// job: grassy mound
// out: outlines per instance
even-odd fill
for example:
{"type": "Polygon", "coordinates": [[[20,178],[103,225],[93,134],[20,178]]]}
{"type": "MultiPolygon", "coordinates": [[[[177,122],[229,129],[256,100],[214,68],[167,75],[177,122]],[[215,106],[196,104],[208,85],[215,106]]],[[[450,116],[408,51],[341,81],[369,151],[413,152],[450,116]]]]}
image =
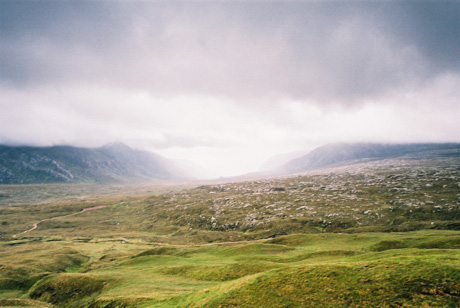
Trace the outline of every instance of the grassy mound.
{"type": "Polygon", "coordinates": [[[30,298],[55,304],[61,304],[69,301],[83,298],[101,290],[103,287],[103,282],[98,280],[92,276],[87,274],[63,273],[65,274],[58,274],[47,276],[38,282],[30,289],[29,294],[30,298]]]}
{"type": "Polygon", "coordinates": [[[436,239],[428,240],[416,246],[417,248],[430,249],[460,249],[460,237],[451,237],[453,238],[443,239],[436,239]]]}
{"type": "Polygon", "coordinates": [[[15,269],[9,269],[3,273],[5,275],[9,275],[9,277],[0,278],[0,290],[26,290],[29,288],[46,275],[47,274],[41,273],[37,274],[33,273],[33,269],[29,269],[19,268],[16,273],[15,269]]]}
{"type": "Polygon", "coordinates": [[[17,248],[16,253],[21,255],[21,258],[17,258],[14,252],[9,252],[11,249],[5,250],[4,259],[0,268],[0,290],[27,290],[31,287],[38,281],[50,273],[55,273],[78,270],[89,258],[73,249],[67,248],[57,248],[48,244],[34,243],[17,248]]]}
{"type": "Polygon", "coordinates": [[[289,250],[293,250],[293,248],[282,245],[273,244],[259,243],[253,243],[249,244],[240,244],[221,249],[221,254],[230,255],[245,255],[252,254],[269,255],[273,255],[282,254],[289,250]]]}
{"type": "Polygon", "coordinates": [[[368,250],[373,251],[379,252],[387,250],[396,249],[408,248],[431,249],[460,249],[460,236],[451,236],[448,238],[439,238],[435,237],[429,238],[410,239],[400,240],[384,240],[374,244],[368,247],[368,250]]]}
{"type": "Polygon", "coordinates": [[[136,299],[126,298],[119,298],[115,299],[98,299],[94,301],[87,306],[89,308],[124,308],[137,307],[142,304],[145,300],[141,298],[136,299]]]}
{"type": "Polygon", "coordinates": [[[0,299],[0,307],[5,308],[25,307],[34,308],[46,308],[51,307],[51,305],[28,299],[0,299]]]}
{"type": "Polygon", "coordinates": [[[269,263],[254,262],[250,263],[240,263],[218,266],[182,266],[170,267],[163,270],[162,273],[168,275],[178,275],[199,280],[212,281],[227,281],[266,271],[276,267],[275,265],[269,263]]]}
{"type": "Polygon", "coordinates": [[[135,256],[136,257],[148,256],[155,255],[181,255],[183,254],[181,249],[170,247],[160,247],[148,250],[147,250],[135,256]]]}
{"type": "Polygon", "coordinates": [[[404,242],[399,240],[383,240],[385,241],[381,241],[369,247],[369,250],[378,252],[393,249],[397,249],[406,248],[407,246],[408,245],[404,242]]]}
{"type": "Polygon", "coordinates": [[[221,296],[210,300],[204,307],[257,307],[259,303],[264,303],[264,307],[409,307],[458,307],[458,302],[460,298],[460,268],[418,261],[400,264],[381,262],[377,262],[362,266],[341,266],[337,265],[305,266],[272,272],[268,272],[239,288],[221,296]]]}

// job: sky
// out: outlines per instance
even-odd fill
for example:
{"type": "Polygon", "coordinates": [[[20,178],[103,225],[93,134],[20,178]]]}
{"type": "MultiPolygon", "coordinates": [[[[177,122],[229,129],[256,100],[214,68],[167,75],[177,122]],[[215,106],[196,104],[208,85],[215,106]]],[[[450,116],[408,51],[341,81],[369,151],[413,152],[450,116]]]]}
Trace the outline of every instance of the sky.
{"type": "Polygon", "coordinates": [[[114,1],[87,1],[1,0],[0,5],[0,144],[41,146],[64,145],[96,147],[113,142],[122,142],[134,148],[152,151],[171,159],[185,161],[203,168],[207,177],[230,176],[256,171],[268,158],[285,153],[305,153],[329,142],[460,142],[460,1],[284,1],[278,0],[114,1]]]}

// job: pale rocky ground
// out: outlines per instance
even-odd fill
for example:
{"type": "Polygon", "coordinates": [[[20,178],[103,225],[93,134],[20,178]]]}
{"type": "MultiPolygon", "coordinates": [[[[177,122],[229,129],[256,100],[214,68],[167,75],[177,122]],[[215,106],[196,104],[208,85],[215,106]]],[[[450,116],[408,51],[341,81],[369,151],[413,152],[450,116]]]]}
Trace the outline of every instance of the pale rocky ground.
{"type": "Polygon", "coordinates": [[[370,162],[329,169],[286,177],[237,183],[201,186],[195,189],[168,194],[166,200],[160,205],[162,214],[179,221],[191,231],[195,228],[211,230],[233,230],[248,231],[261,230],[273,224],[285,224],[284,229],[289,229],[291,224],[321,230],[346,229],[372,225],[403,226],[411,222],[417,221],[439,227],[440,222],[460,220],[460,156],[429,158],[418,155],[401,158],[370,162]]]}

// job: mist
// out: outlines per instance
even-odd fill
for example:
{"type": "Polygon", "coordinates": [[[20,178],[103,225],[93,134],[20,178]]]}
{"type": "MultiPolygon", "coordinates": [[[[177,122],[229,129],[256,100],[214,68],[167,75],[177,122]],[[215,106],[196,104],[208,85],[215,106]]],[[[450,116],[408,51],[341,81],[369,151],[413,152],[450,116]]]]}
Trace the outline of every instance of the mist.
{"type": "Polygon", "coordinates": [[[330,142],[460,142],[460,123],[460,4],[456,2],[429,3],[362,2],[266,1],[229,2],[145,1],[122,2],[100,1],[7,1],[0,2],[0,143],[47,146],[60,144],[93,147],[116,141],[125,143],[134,148],[149,150],[175,160],[184,160],[205,168],[208,177],[229,176],[258,170],[268,158],[278,154],[307,151],[330,142]]]}

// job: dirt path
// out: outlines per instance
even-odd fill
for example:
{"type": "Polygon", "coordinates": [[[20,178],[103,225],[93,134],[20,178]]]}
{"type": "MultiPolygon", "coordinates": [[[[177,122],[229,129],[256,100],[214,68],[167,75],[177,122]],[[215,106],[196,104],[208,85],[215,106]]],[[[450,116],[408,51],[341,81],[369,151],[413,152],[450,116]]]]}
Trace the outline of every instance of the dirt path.
{"type": "Polygon", "coordinates": [[[86,208],[78,212],[66,215],[53,217],[52,218],[48,218],[41,220],[33,225],[33,227],[29,229],[18,234],[13,235],[13,238],[17,238],[18,236],[32,231],[36,229],[37,229],[38,225],[43,222],[52,220],[60,218],[68,217],[73,216],[89,211],[101,209],[107,207],[107,205],[101,205],[97,206],[86,208]]]}

